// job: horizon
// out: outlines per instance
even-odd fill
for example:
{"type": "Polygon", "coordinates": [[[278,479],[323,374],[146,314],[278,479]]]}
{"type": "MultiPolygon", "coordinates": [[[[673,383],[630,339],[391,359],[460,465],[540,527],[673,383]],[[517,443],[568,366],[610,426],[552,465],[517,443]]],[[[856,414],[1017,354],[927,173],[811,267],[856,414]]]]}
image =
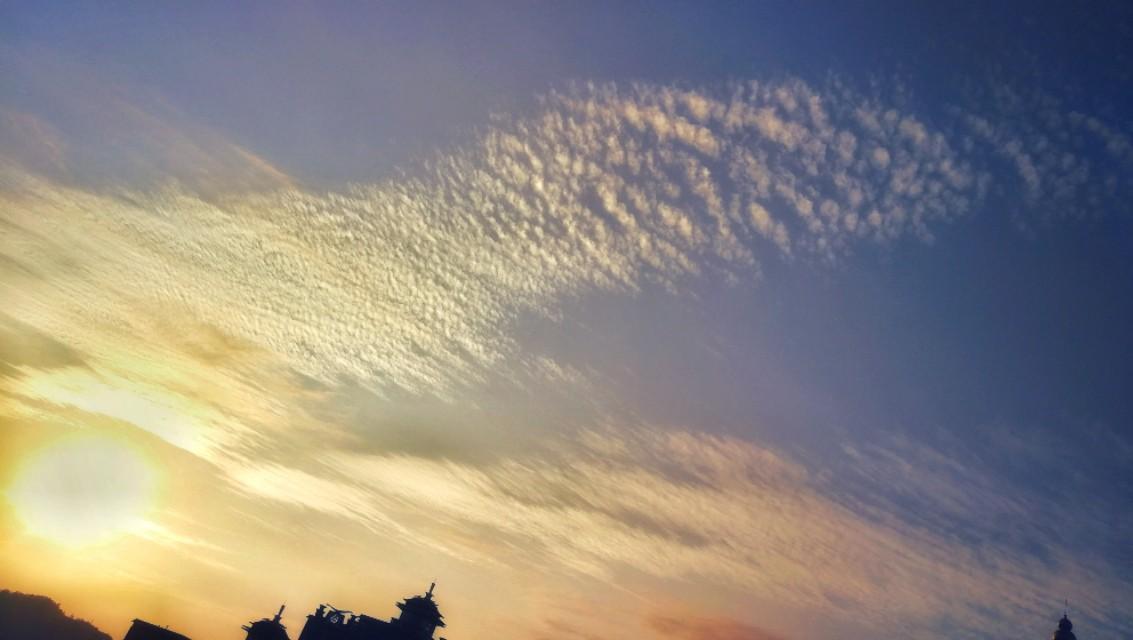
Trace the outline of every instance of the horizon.
{"type": "MultiPolygon", "coordinates": [[[[439,583],[449,640],[827,640],[1048,637],[1065,604],[1083,640],[1133,635],[1133,394],[1133,7],[1120,3],[909,4],[857,3],[302,4],[168,5],[13,2],[0,9],[0,589],[44,595],[118,639],[137,617],[197,639],[231,637],[286,603],[333,603],[380,618],[416,584],[439,583]]],[[[282,620],[294,637],[308,611],[287,607],[282,620]]]]}

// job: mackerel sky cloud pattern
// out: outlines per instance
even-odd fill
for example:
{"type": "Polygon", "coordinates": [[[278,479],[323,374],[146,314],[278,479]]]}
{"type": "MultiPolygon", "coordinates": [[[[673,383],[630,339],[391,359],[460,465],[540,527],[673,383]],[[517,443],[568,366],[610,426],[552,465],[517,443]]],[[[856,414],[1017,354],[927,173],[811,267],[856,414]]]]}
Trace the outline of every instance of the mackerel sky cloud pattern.
{"type": "MultiPolygon", "coordinates": [[[[904,235],[932,238],[932,224],[964,215],[983,198],[991,177],[977,169],[1001,153],[1017,166],[1028,196],[1058,202],[1082,189],[1072,167],[1089,163],[1073,152],[1093,130],[1105,131],[1096,141],[1128,164],[1128,143],[1092,118],[1068,116],[1054,124],[1076,123],[1075,145],[1060,149],[1061,165],[1038,164],[1026,147],[1055,144],[1013,136],[1010,125],[966,117],[990,144],[972,148],[973,137],[953,139],[909,113],[860,97],[838,86],[821,93],[798,80],[772,84],[748,83],[709,93],[648,86],[583,88],[547,96],[540,115],[503,124],[485,133],[479,142],[426,163],[401,178],[327,194],[289,189],[211,201],[176,187],[118,197],[69,189],[52,190],[32,207],[10,192],[8,207],[29,231],[39,234],[82,211],[87,220],[62,231],[71,239],[108,236],[89,277],[122,284],[122,296],[178,307],[212,326],[286,356],[300,371],[327,381],[342,373],[376,385],[428,392],[479,379],[513,349],[505,328],[521,313],[554,314],[556,300],[598,290],[633,291],[649,280],[672,286],[704,272],[740,279],[755,275],[762,255],[836,257],[858,239],[888,242],[904,235]]],[[[75,301],[76,313],[102,312],[100,300],[75,301]]],[[[1109,193],[1128,192],[1127,181],[1114,176],[1105,183],[1109,193]]],[[[38,190],[46,186],[33,181],[22,188],[38,190]]]]}

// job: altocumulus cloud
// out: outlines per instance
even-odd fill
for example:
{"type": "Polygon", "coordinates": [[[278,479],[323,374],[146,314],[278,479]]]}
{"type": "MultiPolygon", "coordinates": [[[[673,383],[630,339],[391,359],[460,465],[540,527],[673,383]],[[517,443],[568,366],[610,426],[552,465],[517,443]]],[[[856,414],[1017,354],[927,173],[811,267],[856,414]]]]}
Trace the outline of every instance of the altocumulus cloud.
{"type": "MultiPolygon", "coordinates": [[[[940,610],[964,610],[974,622],[1005,620],[1035,610],[1065,557],[1045,563],[994,548],[978,553],[929,527],[885,517],[898,508],[899,495],[874,503],[842,497],[807,465],[748,442],[646,427],[585,431],[534,452],[482,465],[348,450],[333,424],[304,425],[324,436],[302,461],[273,459],[303,403],[346,378],[376,391],[447,397],[526,363],[508,329],[524,315],[553,317],[562,301],[597,292],[632,293],[652,283],[680,293],[696,278],[755,278],[764,259],[837,259],[858,242],[890,242],[909,235],[929,240],[934,225],[974,211],[1013,188],[1042,203],[1097,202],[1129,194],[1129,171],[1088,179],[1100,158],[1126,171],[1131,163],[1128,137],[1120,128],[1048,103],[1002,98],[991,111],[957,110],[944,121],[833,84],[819,88],[789,79],[702,91],[656,86],[586,86],[547,95],[533,117],[501,120],[471,143],[380,183],[324,192],[297,189],[249,155],[279,189],[203,194],[174,182],[155,189],[85,188],[35,175],[15,156],[2,166],[3,294],[8,314],[78,351],[88,367],[32,371],[10,388],[15,397],[102,412],[134,424],[217,465],[222,476],[247,496],[342,516],[377,532],[490,563],[517,563],[509,543],[532,550],[527,560],[602,579],[625,566],[662,579],[708,578],[774,602],[860,614],[867,624],[927,637],[940,610]],[[167,364],[206,361],[217,341],[226,358],[220,381],[167,364]],[[273,385],[254,369],[266,362],[311,384],[273,385]],[[132,401],[116,395],[114,371],[129,371],[132,401]],[[169,318],[182,318],[205,335],[187,342],[169,318]],[[186,410],[182,399],[208,396],[207,406],[186,410]],[[145,415],[109,409],[135,404],[145,415]],[[90,407],[91,390],[110,395],[90,407]],[[1002,602],[991,612],[976,603],[1002,602]]],[[[856,454],[866,483],[907,483],[916,498],[929,493],[955,498],[933,517],[973,519],[983,512],[1026,513],[1025,503],[971,504],[958,497],[952,461],[896,445],[856,454]],[[925,474],[905,475],[911,460],[924,461],[925,474]]],[[[755,629],[678,625],[658,619],[653,630],[675,637],[768,637],[755,629]]],[[[1096,566],[1080,567],[1092,611],[1112,610],[1102,592],[1128,595],[1128,586],[1095,582],[1096,566]]],[[[29,140],[51,140],[50,166],[62,164],[64,146],[38,126],[29,140]]],[[[564,379],[553,362],[538,361],[548,379],[564,379]]],[[[995,482],[974,474],[977,490],[995,482]]],[[[226,145],[226,163],[243,153],[226,145]]]]}
{"type": "MultiPolygon", "coordinates": [[[[1024,144],[984,120],[975,125],[993,146],[962,152],[975,138],[948,135],[916,117],[837,87],[822,93],[797,80],[772,84],[749,83],[713,94],[649,86],[583,88],[546,97],[541,115],[498,125],[471,146],[440,157],[400,179],[323,194],[292,189],[205,199],[178,187],[116,195],[50,185],[7,166],[2,207],[10,224],[9,259],[34,270],[77,261],[82,269],[53,269],[52,277],[71,294],[50,302],[77,318],[120,314],[129,306],[155,305],[186,314],[235,337],[283,355],[304,373],[326,381],[346,373],[376,387],[440,393],[453,385],[475,383],[515,350],[506,329],[520,313],[553,314],[557,300],[597,290],[633,290],[650,280],[674,287],[692,275],[710,273],[732,278],[756,272],[760,255],[807,252],[831,258],[859,237],[885,241],[910,233],[929,238],[931,222],[965,214],[982,198],[990,178],[985,167],[998,152],[1011,154],[1028,188],[1053,170],[1034,160],[1024,144]]],[[[1122,136],[1068,115],[1065,124],[1079,121],[1080,137],[1101,130],[1099,141],[1128,160],[1122,136]]],[[[33,316],[36,303],[24,289],[11,297],[33,316]]],[[[1063,167],[1086,161],[1067,148],[1063,167]]]]}

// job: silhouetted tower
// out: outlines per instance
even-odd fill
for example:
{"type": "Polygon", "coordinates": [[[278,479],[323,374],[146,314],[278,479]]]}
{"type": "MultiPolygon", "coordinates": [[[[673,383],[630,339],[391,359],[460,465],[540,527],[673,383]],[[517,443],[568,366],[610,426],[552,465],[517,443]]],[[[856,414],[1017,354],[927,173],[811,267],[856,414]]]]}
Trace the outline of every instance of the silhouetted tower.
{"type": "Polygon", "coordinates": [[[1052,637],[1052,640],[1076,640],[1076,636],[1072,631],[1073,626],[1065,612],[1063,616],[1059,621],[1057,629],[1052,637]]]}
{"type": "Polygon", "coordinates": [[[281,622],[281,617],[286,605],[281,605],[279,610],[271,620],[265,618],[246,625],[242,628],[247,632],[246,640],[289,640],[286,628],[281,622]]]}
{"type": "Polygon", "coordinates": [[[417,640],[428,640],[432,639],[435,629],[445,627],[442,616],[433,598],[434,582],[424,596],[416,596],[408,598],[396,605],[402,612],[398,618],[391,621],[405,632],[407,637],[417,640]]]}

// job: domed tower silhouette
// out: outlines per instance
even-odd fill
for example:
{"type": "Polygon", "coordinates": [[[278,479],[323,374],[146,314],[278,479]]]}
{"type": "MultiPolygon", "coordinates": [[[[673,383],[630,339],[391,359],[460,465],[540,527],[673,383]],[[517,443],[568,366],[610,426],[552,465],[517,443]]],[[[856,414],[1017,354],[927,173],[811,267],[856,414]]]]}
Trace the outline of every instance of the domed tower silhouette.
{"type": "Polygon", "coordinates": [[[434,581],[423,596],[416,596],[408,598],[396,605],[401,611],[401,615],[390,622],[401,628],[411,638],[422,640],[430,640],[433,636],[435,629],[446,627],[432,594],[436,584],[434,581]]]}
{"type": "Polygon", "coordinates": [[[1075,635],[1072,631],[1073,625],[1065,612],[1063,616],[1059,621],[1057,629],[1052,637],[1052,640],[1077,640],[1075,635]]]}
{"type": "Polygon", "coordinates": [[[281,617],[286,605],[281,605],[279,610],[271,620],[265,618],[246,625],[242,628],[247,632],[246,640],[289,640],[286,628],[281,622],[281,617]]]}

